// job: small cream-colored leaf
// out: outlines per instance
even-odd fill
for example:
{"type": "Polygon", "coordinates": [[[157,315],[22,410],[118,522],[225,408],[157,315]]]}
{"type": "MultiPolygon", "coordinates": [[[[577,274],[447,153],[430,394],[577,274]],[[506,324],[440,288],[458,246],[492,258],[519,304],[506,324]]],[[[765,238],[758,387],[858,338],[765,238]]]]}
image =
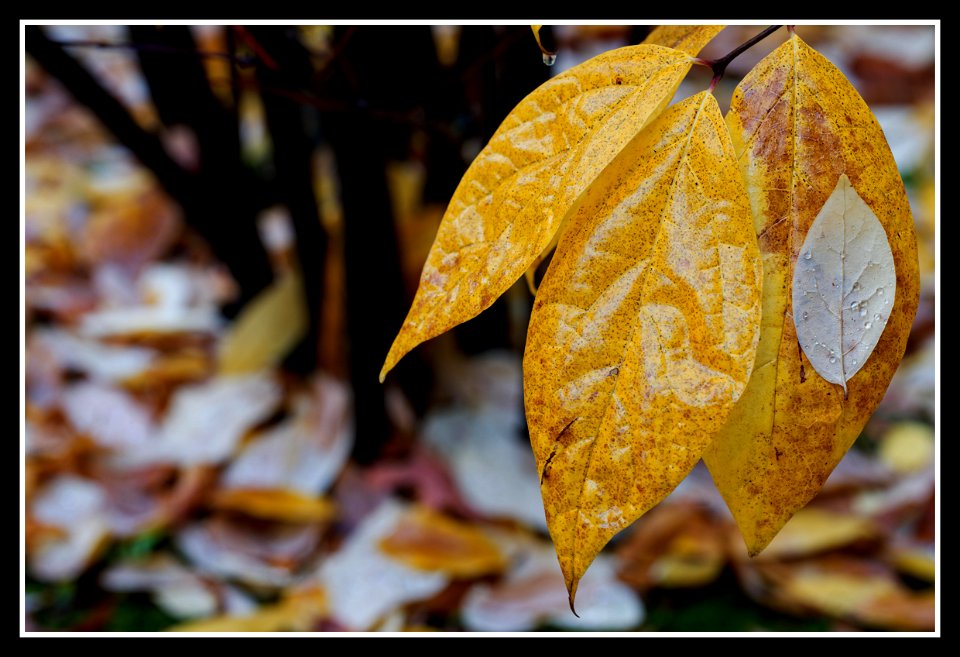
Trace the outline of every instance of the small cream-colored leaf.
{"type": "Polygon", "coordinates": [[[824,204],[808,232],[793,277],[793,316],[799,343],[814,369],[826,380],[841,385],[846,393],[846,382],[860,370],[875,348],[886,325],[896,288],[896,276],[892,252],[883,227],[873,212],[858,194],[845,174],[841,174],[833,192],[824,204]]]}

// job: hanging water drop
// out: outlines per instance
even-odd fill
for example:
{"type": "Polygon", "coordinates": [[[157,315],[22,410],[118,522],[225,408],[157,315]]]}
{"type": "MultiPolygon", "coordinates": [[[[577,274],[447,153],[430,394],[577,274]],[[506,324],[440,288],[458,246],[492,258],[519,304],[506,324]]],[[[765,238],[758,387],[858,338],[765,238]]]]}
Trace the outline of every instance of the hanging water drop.
{"type": "Polygon", "coordinates": [[[859,304],[857,301],[853,301],[850,306],[851,310],[856,310],[859,308],[859,304]]]}
{"type": "Polygon", "coordinates": [[[812,254],[809,250],[804,253],[804,259],[809,260],[812,258],[812,254]]]}
{"type": "Polygon", "coordinates": [[[875,313],[873,318],[875,322],[876,321],[880,321],[882,318],[880,314],[879,313],[875,313]]]}
{"type": "Polygon", "coordinates": [[[870,321],[866,321],[864,325],[864,328],[868,330],[872,327],[872,323],[870,321]]]}
{"type": "Polygon", "coordinates": [[[865,317],[867,314],[867,313],[866,309],[861,308],[860,313],[859,313],[861,317],[865,317]]]}
{"type": "Polygon", "coordinates": [[[809,316],[809,313],[805,311],[804,313],[803,311],[802,318],[803,320],[807,320],[809,316]]]}
{"type": "Polygon", "coordinates": [[[831,356],[829,359],[829,361],[831,364],[836,363],[836,359],[837,360],[834,356],[831,356]]]}
{"type": "Polygon", "coordinates": [[[552,66],[555,64],[557,56],[553,53],[543,53],[542,58],[543,63],[547,66],[552,66]]]}
{"type": "Polygon", "coordinates": [[[884,295],[884,289],[883,287],[879,287],[877,290],[877,295],[882,296],[884,295]]]}
{"type": "Polygon", "coordinates": [[[851,361],[851,365],[854,366],[856,366],[858,361],[856,359],[852,359],[851,361]]]}

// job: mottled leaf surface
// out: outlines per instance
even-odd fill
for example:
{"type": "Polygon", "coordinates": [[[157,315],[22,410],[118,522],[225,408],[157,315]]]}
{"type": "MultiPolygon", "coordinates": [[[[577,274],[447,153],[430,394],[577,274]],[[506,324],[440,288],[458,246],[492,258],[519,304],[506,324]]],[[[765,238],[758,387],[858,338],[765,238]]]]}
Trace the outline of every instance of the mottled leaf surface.
{"type": "Polygon", "coordinates": [[[543,83],[514,108],[463,176],[449,204],[424,267],[411,309],[387,356],[380,379],[413,347],[471,318],[488,307],[521,276],[549,246],[569,210],[600,173],[642,129],[666,107],[692,63],[690,55],[661,46],[639,45],[614,50],[593,58],[543,83]]]}
{"type": "Polygon", "coordinates": [[[882,397],[902,357],[918,301],[919,287],[915,229],[904,187],[883,132],[865,102],[839,70],[795,35],[763,59],[739,84],[733,96],[727,121],[750,198],[764,268],[763,311],[760,341],[750,383],[724,427],[704,453],[705,462],[735,518],[751,555],[760,552],[794,513],[810,501],[858,435],[882,397]],[[874,212],[887,235],[896,269],[896,294],[883,294],[883,315],[889,317],[873,353],[847,383],[847,399],[841,386],[818,376],[799,344],[794,322],[791,287],[795,267],[812,224],[836,186],[844,173],[866,205],[874,212]]]}
{"type": "Polygon", "coordinates": [[[579,579],[607,541],[667,495],[687,475],[747,384],[759,333],[761,270],[748,202],[725,125],[713,95],[703,92],[666,110],[592,186],[561,240],[536,299],[524,359],[525,406],[549,527],[572,598],[579,579]]]}
{"type": "Polygon", "coordinates": [[[676,49],[694,56],[698,55],[701,49],[726,27],[722,25],[661,25],[652,30],[643,43],[659,45],[676,49]]]}

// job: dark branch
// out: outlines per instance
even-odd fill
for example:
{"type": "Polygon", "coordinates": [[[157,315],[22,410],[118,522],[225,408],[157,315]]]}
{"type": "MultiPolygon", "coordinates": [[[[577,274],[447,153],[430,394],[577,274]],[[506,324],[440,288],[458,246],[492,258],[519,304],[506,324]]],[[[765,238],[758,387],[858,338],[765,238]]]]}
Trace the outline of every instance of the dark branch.
{"type": "Polygon", "coordinates": [[[696,60],[703,65],[708,66],[712,69],[714,77],[711,83],[711,88],[715,86],[723,76],[728,65],[741,54],[765,38],[779,29],[782,25],[773,25],[765,29],[750,39],[741,44],[722,57],[712,60],[696,60]]]}
{"type": "Polygon", "coordinates": [[[60,82],[77,101],[92,111],[104,126],[148,168],[152,171],[161,185],[176,199],[183,199],[192,193],[192,177],[168,155],[158,136],[143,129],[133,118],[121,102],[103,87],[86,69],[58,45],[50,41],[39,26],[25,26],[25,51],[34,58],[39,65],[60,82]]]}
{"type": "Polygon", "coordinates": [[[172,47],[168,45],[149,43],[113,42],[97,40],[60,40],[50,39],[49,42],[63,48],[82,48],[142,51],[167,54],[192,55],[200,58],[223,59],[230,61],[241,67],[252,67],[255,63],[255,58],[247,55],[232,55],[226,52],[206,51],[195,49],[187,49],[172,47]]]}

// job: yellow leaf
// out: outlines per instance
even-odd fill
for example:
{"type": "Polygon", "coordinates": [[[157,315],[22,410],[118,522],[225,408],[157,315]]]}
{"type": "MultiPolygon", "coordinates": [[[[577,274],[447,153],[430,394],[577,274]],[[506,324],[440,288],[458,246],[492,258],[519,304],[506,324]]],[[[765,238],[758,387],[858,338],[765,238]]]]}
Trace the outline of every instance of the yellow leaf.
{"type": "Polygon", "coordinates": [[[423,508],[419,508],[403,516],[394,530],[379,543],[382,552],[408,566],[421,570],[439,571],[454,577],[474,577],[501,572],[506,566],[504,557],[493,542],[478,528],[423,508]]]}
{"type": "Polygon", "coordinates": [[[666,496],[689,472],[747,384],[759,334],[761,269],[748,202],[728,134],[714,96],[703,92],[669,108],[607,168],[587,193],[559,245],[534,303],[523,364],[526,411],[548,524],[572,599],[578,580],[607,541],[666,496]]]}
{"type": "Polygon", "coordinates": [[[327,613],[327,600],[322,588],[311,588],[289,594],[279,602],[261,607],[251,614],[245,615],[225,615],[183,623],[170,627],[167,631],[178,632],[256,632],[307,631],[327,613]]]}
{"type": "Polygon", "coordinates": [[[676,49],[687,53],[692,56],[696,56],[704,46],[712,40],[726,26],[720,25],[661,25],[652,30],[642,43],[660,45],[676,49]]]}
{"type": "Polygon", "coordinates": [[[891,427],[883,437],[879,450],[880,459],[896,472],[906,474],[921,471],[931,463],[934,457],[935,447],[935,436],[931,426],[917,422],[900,422],[891,427]]]}
{"type": "Polygon", "coordinates": [[[220,342],[218,357],[219,373],[226,375],[237,375],[255,372],[275,366],[306,333],[308,325],[300,272],[293,269],[284,274],[249,303],[235,320],[230,330],[220,342]]]}
{"type": "Polygon", "coordinates": [[[877,598],[898,593],[898,586],[889,579],[865,577],[859,574],[823,573],[813,570],[804,570],[789,580],[784,588],[784,595],[792,598],[797,602],[834,616],[851,616],[877,598]]]}
{"type": "Polygon", "coordinates": [[[664,110],[693,61],[690,55],[655,45],[639,45],[609,51],[548,80],[524,99],[510,113],[464,175],[447,208],[422,273],[412,306],[379,374],[381,381],[400,359],[415,346],[479,314],[520,278],[550,244],[567,214],[596,177],[641,129],[664,110]]]}
{"type": "Polygon", "coordinates": [[[241,512],[253,517],[295,523],[321,522],[332,519],[335,515],[335,508],[332,502],[323,498],[306,496],[295,491],[264,489],[220,489],[214,493],[210,500],[211,507],[216,509],[241,512]]]}
{"type": "Polygon", "coordinates": [[[835,549],[860,541],[874,541],[881,537],[879,529],[870,519],[857,516],[849,513],[843,514],[820,509],[803,509],[793,516],[763,553],[763,559],[794,558],[835,549]]]}
{"type": "Polygon", "coordinates": [[[886,324],[891,300],[895,296],[896,280],[893,256],[883,228],[876,216],[859,196],[846,175],[841,173],[836,187],[821,209],[809,230],[801,248],[801,255],[793,275],[793,317],[799,343],[815,371],[830,382],[840,384],[846,394],[846,382],[859,371],[870,356],[886,324]]]}
{"type": "Polygon", "coordinates": [[[772,562],[749,562],[742,565],[741,580],[752,596],[764,604],[795,614],[809,615],[813,613],[839,618],[869,627],[908,631],[928,631],[934,629],[935,619],[934,591],[913,591],[906,587],[889,568],[879,562],[835,554],[811,560],[772,562]]]}
{"type": "Polygon", "coordinates": [[[935,582],[936,572],[936,564],[932,548],[928,550],[921,547],[912,546],[908,547],[891,547],[888,560],[898,571],[931,583],[935,582]]]}
{"type": "Polygon", "coordinates": [[[724,427],[704,453],[704,459],[739,527],[751,556],[760,552],[794,513],[810,501],[858,435],[882,396],[903,354],[918,301],[918,279],[916,241],[908,201],[892,155],[876,119],[849,81],[827,60],[794,35],[755,67],[736,88],[727,121],[750,197],[764,268],[763,314],[760,341],[750,383],[724,427]],[[886,326],[871,357],[847,384],[848,400],[840,386],[818,377],[798,345],[791,303],[791,279],[806,234],[835,187],[841,174],[845,174],[886,231],[896,269],[896,293],[886,326]]]}

